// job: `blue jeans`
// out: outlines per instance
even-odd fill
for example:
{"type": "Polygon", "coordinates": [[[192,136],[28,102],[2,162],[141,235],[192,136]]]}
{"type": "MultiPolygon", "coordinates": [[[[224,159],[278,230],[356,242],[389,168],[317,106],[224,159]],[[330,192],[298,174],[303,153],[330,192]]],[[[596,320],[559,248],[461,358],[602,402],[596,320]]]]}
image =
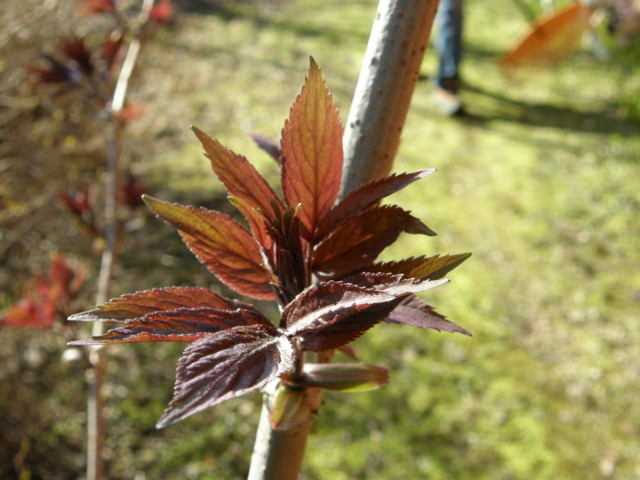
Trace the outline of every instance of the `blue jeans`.
{"type": "Polygon", "coordinates": [[[436,36],[434,44],[438,57],[439,65],[435,80],[437,85],[448,90],[457,89],[451,85],[457,85],[457,81],[459,74],[459,67],[462,55],[462,29],[463,23],[462,0],[440,0],[435,22],[436,28],[436,36]]]}

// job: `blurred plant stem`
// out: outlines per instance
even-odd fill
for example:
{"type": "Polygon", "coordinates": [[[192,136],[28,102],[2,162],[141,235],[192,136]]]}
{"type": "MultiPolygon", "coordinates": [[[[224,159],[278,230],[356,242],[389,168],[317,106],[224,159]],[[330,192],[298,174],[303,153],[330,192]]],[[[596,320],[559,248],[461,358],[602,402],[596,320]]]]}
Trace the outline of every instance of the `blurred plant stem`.
{"type": "MultiPolygon", "coordinates": [[[[112,296],[114,273],[118,258],[119,226],[119,194],[121,182],[121,160],[123,137],[125,125],[121,115],[126,99],[131,76],[139,55],[144,27],[147,23],[154,0],[143,0],[138,19],[139,28],[131,39],[116,82],[107,120],[108,124],[108,153],[105,183],[104,218],[105,245],[102,254],[97,286],[96,304],[100,305],[106,303],[112,296]]],[[[87,404],[87,480],[103,480],[105,476],[103,448],[105,431],[103,408],[102,389],[105,366],[105,356],[103,347],[93,347],[89,356],[90,366],[86,372],[88,397],[87,404]]],[[[96,336],[104,334],[104,325],[100,322],[93,322],[92,335],[96,336]]]]}
{"type": "MultiPolygon", "coordinates": [[[[399,144],[401,134],[428,41],[439,0],[381,0],[378,7],[344,133],[344,163],[342,196],[361,184],[390,173],[399,144]]],[[[295,415],[296,420],[292,425],[277,429],[272,428],[269,418],[270,393],[265,395],[248,477],[249,480],[295,480],[299,478],[307,440],[322,402],[322,389],[307,389],[295,415]]],[[[331,354],[323,354],[318,357],[318,362],[330,362],[331,354]]]]}

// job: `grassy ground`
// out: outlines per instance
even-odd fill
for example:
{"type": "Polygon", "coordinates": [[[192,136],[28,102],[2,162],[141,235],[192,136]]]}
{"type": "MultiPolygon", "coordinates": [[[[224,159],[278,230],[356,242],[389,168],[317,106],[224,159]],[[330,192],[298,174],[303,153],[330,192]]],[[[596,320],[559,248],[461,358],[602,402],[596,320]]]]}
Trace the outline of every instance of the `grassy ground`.
{"type": "MultiPolygon", "coordinates": [[[[392,197],[440,234],[435,238],[406,237],[384,257],[472,251],[474,257],[451,275],[452,283],[428,295],[440,311],[475,333],[471,338],[390,325],[379,326],[355,344],[362,360],[390,367],[392,383],[379,391],[348,396],[328,395],[309,446],[304,479],[571,479],[640,478],[639,342],[638,305],[640,298],[639,226],[640,80],[628,55],[602,63],[585,49],[551,72],[541,72],[520,86],[506,82],[496,69],[497,59],[528,26],[512,2],[468,1],[463,96],[471,116],[464,119],[441,119],[431,104],[428,82],[418,84],[396,164],[397,172],[437,166],[438,172],[392,197]]],[[[150,64],[138,83],[137,99],[148,104],[147,114],[135,124],[131,139],[154,132],[152,143],[132,143],[129,150],[144,161],[135,165],[159,197],[179,201],[208,204],[222,193],[187,126],[193,123],[258,164],[266,177],[276,181],[276,169],[243,133],[251,131],[277,137],[289,106],[300,86],[311,54],[318,61],[345,119],[376,6],[375,1],[295,0],[223,5],[186,1],[176,31],[166,33],[148,54],[150,64]]],[[[227,403],[159,433],[150,430],[170,395],[174,363],[180,348],[137,346],[132,349],[114,347],[109,383],[109,463],[113,478],[222,478],[241,478],[246,474],[258,413],[259,396],[227,403]]],[[[160,222],[147,220],[145,243],[151,251],[126,255],[122,291],[169,284],[210,282],[160,222]],[[170,245],[160,259],[152,243],[170,245]]],[[[51,435],[69,438],[71,446],[81,443],[81,414],[50,422],[57,427],[51,435]]],[[[81,391],[81,381],[47,393],[48,401],[72,415],[70,392],[81,391]]],[[[422,72],[433,72],[435,61],[429,52],[422,72]]],[[[62,460],[72,472],[80,460],[71,457],[62,460]]]]}

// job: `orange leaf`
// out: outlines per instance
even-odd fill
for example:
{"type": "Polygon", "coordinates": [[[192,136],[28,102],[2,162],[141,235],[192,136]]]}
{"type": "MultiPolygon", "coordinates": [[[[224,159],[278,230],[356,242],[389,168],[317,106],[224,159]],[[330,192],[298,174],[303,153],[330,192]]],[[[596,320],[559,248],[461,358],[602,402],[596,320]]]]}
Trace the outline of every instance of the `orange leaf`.
{"type": "Polygon", "coordinates": [[[239,293],[253,298],[270,300],[275,298],[267,274],[262,266],[262,259],[258,245],[248,231],[228,216],[219,212],[161,201],[145,195],[142,199],[154,212],[178,229],[183,241],[202,263],[224,283],[239,293]]]}
{"type": "Polygon", "coordinates": [[[282,184],[286,201],[292,206],[302,205],[301,220],[309,234],[313,236],[320,218],[325,215],[337,200],[341,186],[343,157],[342,144],[343,129],[331,95],[325,85],[318,65],[311,59],[308,76],[300,94],[296,98],[282,132],[282,184]]]}
{"type": "Polygon", "coordinates": [[[285,211],[281,201],[268,184],[246,158],[233,152],[197,128],[192,126],[193,131],[201,142],[207,157],[211,162],[212,168],[219,179],[225,186],[229,195],[239,198],[253,208],[260,209],[267,218],[272,219],[272,215],[273,205],[281,212],[285,211]]]}

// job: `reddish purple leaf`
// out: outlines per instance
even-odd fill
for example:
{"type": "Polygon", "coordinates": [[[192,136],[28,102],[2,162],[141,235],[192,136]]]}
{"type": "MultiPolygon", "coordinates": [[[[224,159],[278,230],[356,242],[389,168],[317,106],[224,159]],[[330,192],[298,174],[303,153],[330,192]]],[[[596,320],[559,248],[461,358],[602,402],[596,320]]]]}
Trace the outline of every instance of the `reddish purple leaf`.
{"type": "Polygon", "coordinates": [[[209,308],[221,310],[234,310],[240,308],[251,309],[251,305],[235,300],[224,298],[207,289],[198,287],[169,287],[165,288],[147,290],[124,295],[96,308],[92,310],[72,315],[68,320],[77,321],[89,321],[104,320],[122,322],[126,320],[141,317],[152,312],[177,310],[183,308],[209,308]]]}
{"type": "Polygon", "coordinates": [[[318,65],[311,58],[307,79],[291,110],[282,132],[282,186],[286,200],[290,206],[302,205],[302,222],[309,234],[313,235],[320,219],[325,215],[334,204],[338,197],[341,185],[343,156],[342,145],[343,130],[332,98],[324,83],[318,65]]]}
{"type": "Polygon", "coordinates": [[[390,176],[372,181],[360,186],[351,192],[328,212],[326,216],[321,219],[316,238],[320,239],[330,233],[347,220],[365,210],[387,196],[400,190],[412,183],[430,174],[435,172],[435,168],[411,173],[395,174],[390,176]]]}
{"type": "Polygon", "coordinates": [[[408,297],[394,309],[385,321],[391,323],[396,323],[403,324],[425,328],[429,328],[441,331],[460,333],[466,335],[471,336],[470,332],[451,321],[447,320],[444,316],[437,313],[433,308],[414,296],[408,297]]]}
{"type": "Polygon", "coordinates": [[[362,287],[372,289],[396,296],[405,296],[409,294],[413,294],[427,290],[448,282],[447,279],[421,281],[411,277],[407,278],[402,275],[396,275],[389,273],[383,273],[371,272],[365,271],[349,276],[340,280],[341,282],[350,283],[362,287]]]}
{"type": "Polygon", "coordinates": [[[178,229],[185,243],[201,262],[224,283],[238,292],[253,298],[271,300],[275,298],[268,275],[262,265],[262,259],[259,247],[249,232],[228,216],[219,212],[161,201],[145,195],[144,201],[157,214],[178,229]]]}
{"type": "Polygon", "coordinates": [[[192,126],[192,129],[200,141],[216,175],[225,186],[229,195],[239,198],[255,209],[261,209],[264,215],[271,219],[274,204],[280,212],[284,211],[284,206],[279,198],[263,178],[246,158],[231,151],[215,140],[197,128],[192,126]]]}
{"type": "Polygon", "coordinates": [[[396,206],[374,206],[357,216],[344,223],[321,243],[315,250],[313,266],[314,271],[337,274],[346,273],[368,265],[375,260],[384,249],[395,241],[401,232],[430,235],[434,233],[419,220],[406,211],[396,206]]]}
{"type": "Polygon", "coordinates": [[[142,317],[127,320],[124,326],[113,329],[103,335],[93,337],[89,340],[71,342],[72,345],[88,345],[122,343],[163,342],[192,342],[208,334],[235,327],[256,325],[261,327],[267,332],[274,335],[278,332],[265,316],[251,306],[249,309],[241,308],[233,310],[219,310],[211,308],[183,308],[167,311],[158,311],[146,314],[142,317]]]}
{"type": "Polygon", "coordinates": [[[341,282],[328,281],[319,283],[308,288],[294,299],[283,311],[281,323],[281,327],[286,327],[287,334],[302,337],[303,349],[313,351],[323,351],[335,349],[353,341],[378,322],[383,321],[402,299],[385,293],[341,282]]]}
{"type": "Polygon", "coordinates": [[[283,336],[274,336],[257,325],[247,327],[238,327],[210,334],[188,346],[178,364],[176,380],[173,399],[156,426],[158,428],[166,427],[196,413],[225,401],[259,389],[292,368],[295,360],[295,352],[289,340],[283,336]]]}
{"type": "Polygon", "coordinates": [[[275,141],[262,135],[254,133],[249,133],[251,137],[258,146],[260,148],[267,153],[279,163],[277,164],[281,164],[281,154],[280,145],[275,141]]]}
{"type": "Polygon", "coordinates": [[[414,278],[435,280],[441,278],[462,263],[471,256],[471,252],[462,254],[426,257],[422,256],[409,258],[395,262],[376,263],[367,267],[367,271],[384,273],[401,274],[414,278]]]}

